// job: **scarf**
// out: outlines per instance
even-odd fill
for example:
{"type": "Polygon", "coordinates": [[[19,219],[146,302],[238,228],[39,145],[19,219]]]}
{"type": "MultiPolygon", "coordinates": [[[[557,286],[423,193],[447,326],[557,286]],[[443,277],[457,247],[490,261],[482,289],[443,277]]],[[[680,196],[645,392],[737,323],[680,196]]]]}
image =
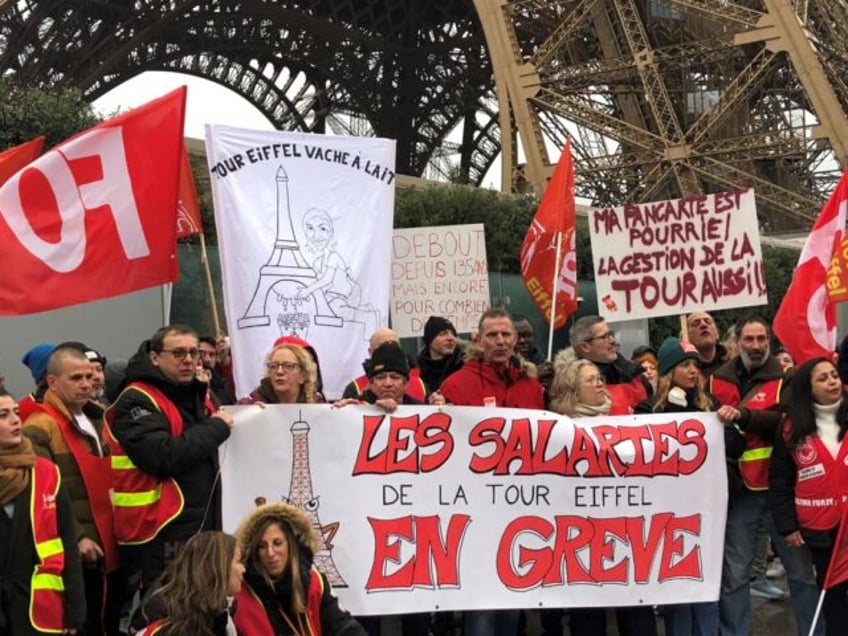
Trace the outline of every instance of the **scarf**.
{"type": "Polygon", "coordinates": [[[577,417],[594,417],[608,415],[611,405],[611,397],[607,395],[604,400],[603,404],[599,406],[593,406],[581,403],[576,403],[574,410],[574,415],[577,417]]]}
{"type": "Polygon", "coordinates": [[[30,471],[35,463],[35,456],[30,440],[24,437],[18,446],[8,449],[0,449],[0,505],[4,505],[10,502],[22,492],[29,485],[30,471]]]}

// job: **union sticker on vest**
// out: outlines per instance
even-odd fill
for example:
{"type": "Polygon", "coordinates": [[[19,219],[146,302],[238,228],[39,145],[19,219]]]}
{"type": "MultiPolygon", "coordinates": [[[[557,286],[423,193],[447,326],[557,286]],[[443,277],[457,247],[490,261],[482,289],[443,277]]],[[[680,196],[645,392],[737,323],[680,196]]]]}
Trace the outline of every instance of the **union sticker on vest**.
{"type": "Polygon", "coordinates": [[[797,476],[798,482],[804,481],[810,479],[821,476],[826,472],[822,463],[817,464],[804,468],[798,471],[797,476]]]}

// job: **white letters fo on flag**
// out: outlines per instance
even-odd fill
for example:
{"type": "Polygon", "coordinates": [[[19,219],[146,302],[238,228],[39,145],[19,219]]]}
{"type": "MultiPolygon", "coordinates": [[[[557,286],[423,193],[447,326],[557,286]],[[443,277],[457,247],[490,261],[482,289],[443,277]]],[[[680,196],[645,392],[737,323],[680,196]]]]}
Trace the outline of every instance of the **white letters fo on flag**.
{"type": "Polygon", "coordinates": [[[92,130],[43,155],[24,170],[19,172],[0,188],[0,212],[16,237],[29,252],[57,273],[72,272],[80,266],[85,256],[87,239],[85,216],[100,207],[113,218],[124,253],[128,259],[144,258],[150,253],[144,234],[133,192],[125,155],[121,127],[92,130]],[[28,170],[37,171],[43,179],[43,183],[52,193],[61,220],[60,239],[56,242],[45,240],[38,235],[29,219],[52,211],[40,207],[26,208],[22,191],[22,177],[28,170]],[[102,178],[96,181],[78,184],[68,162],[84,159],[96,159],[102,171],[102,178]]]}

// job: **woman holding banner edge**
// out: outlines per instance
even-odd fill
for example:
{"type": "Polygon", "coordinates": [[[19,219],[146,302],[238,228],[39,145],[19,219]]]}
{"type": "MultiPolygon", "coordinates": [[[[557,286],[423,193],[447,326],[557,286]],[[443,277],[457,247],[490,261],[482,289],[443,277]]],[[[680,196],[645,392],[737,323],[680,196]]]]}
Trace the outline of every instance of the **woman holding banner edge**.
{"type": "MultiPolygon", "coordinates": [[[[820,589],[824,589],[840,523],[845,511],[844,497],[848,494],[848,442],[844,439],[848,425],[848,402],[845,398],[846,392],[834,363],[826,358],[820,357],[809,360],[798,369],[792,384],[792,398],[782,425],[776,434],[770,465],[770,500],[776,528],[792,549],[806,545],[810,550],[815,567],[817,583],[820,589]]],[[[848,621],[848,579],[828,588],[819,602],[823,610],[826,634],[843,633],[848,621]]]]}
{"type": "MultiPolygon", "coordinates": [[[[604,377],[599,368],[590,360],[579,358],[555,367],[555,372],[550,391],[550,410],[572,418],[606,416],[611,411],[612,399],[605,387],[604,377]]],[[[641,606],[615,608],[619,636],[657,636],[656,618],[651,607],[641,606]]],[[[590,636],[602,636],[607,633],[606,618],[606,609],[602,607],[569,609],[569,633],[590,636]]],[[[562,634],[562,609],[542,609],[543,633],[562,634]]]]}

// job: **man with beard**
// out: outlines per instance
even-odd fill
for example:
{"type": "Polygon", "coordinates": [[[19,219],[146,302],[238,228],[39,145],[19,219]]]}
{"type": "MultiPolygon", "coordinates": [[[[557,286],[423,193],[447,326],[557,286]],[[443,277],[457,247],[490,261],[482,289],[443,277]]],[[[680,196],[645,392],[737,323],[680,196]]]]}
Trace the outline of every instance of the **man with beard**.
{"type": "Polygon", "coordinates": [[[695,346],[699,353],[701,374],[707,379],[722,365],[728,360],[728,353],[726,348],[718,342],[718,332],[715,322],[709,313],[697,311],[690,314],[687,318],[687,334],[689,342],[695,346]]]}
{"type": "Polygon", "coordinates": [[[721,405],[717,413],[719,419],[727,425],[737,426],[745,437],[746,449],[739,461],[729,472],[729,496],[720,600],[720,632],[722,636],[751,634],[750,572],[756,552],[758,529],[762,523],[768,531],[787,572],[792,602],[800,634],[809,633],[817,598],[817,593],[809,551],[805,548],[789,548],[782,537],[777,534],[768,501],[768,472],[772,443],[781,420],[780,403],[781,391],[785,389],[783,368],[770,351],[768,325],[761,317],[749,316],[740,320],[735,328],[739,354],[714,371],[709,388],[721,405]]]}

